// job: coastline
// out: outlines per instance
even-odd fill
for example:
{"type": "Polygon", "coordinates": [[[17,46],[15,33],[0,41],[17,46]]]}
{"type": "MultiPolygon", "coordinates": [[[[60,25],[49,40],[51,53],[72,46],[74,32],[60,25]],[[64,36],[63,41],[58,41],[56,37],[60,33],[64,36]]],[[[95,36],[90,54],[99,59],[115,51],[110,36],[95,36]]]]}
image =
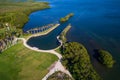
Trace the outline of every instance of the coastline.
{"type": "MultiPolygon", "coordinates": [[[[26,37],[27,38],[22,38],[22,37],[18,39],[24,39],[26,45],[28,45],[27,42],[30,38],[35,37],[46,35],[50,33],[52,31],[58,27],[59,27],[60,24],[56,24],[56,25],[47,30],[44,31],[36,34],[32,34],[26,37]]],[[[60,44],[58,47],[48,50],[44,50],[40,49],[38,50],[44,51],[48,51],[55,50],[62,46],[62,40],[59,39],[59,36],[57,36],[57,39],[60,44]]],[[[33,47],[33,48],[38,49],[37,47],[33,47]]]]}
{"type": "MultiPolygon", "coordinates": [[[[68,36],[68,39],[70,39],[70,41],[76,41],[80,42],[85,43],[85,45],[89,50],[87,50],[91,53],[89,54],[93,54],[94,53],[93,50],[94,49],[97,47],[98,48],[100,47],[101,48],[103,47],[111,51],[112,51],[112,54],[113,52],[115,57],[119,62],[119,57],[118,59],[119,53],[118,55],[119,51],[119,44],[112,45],[115,43],[119,43],[118,39],[116,37],[118,37],[118,36],[114,35],[120,31],[118,30],[115,32],[112,31],[117,29],[114,28],[110,26],[112,26],[112,25],[107,24],[108,22],[109,24],[109,20],[108,19],[112,19],[107,17],[107,18],[107,20],[105,16],[104,18],[100,17],[100,16],[104,15],[102,14],[102,10],[104,11],[101,7],[99,10],[101,11],[97,11],[96,14],[92,15],[92,17],[95,18],[95,19],[92,19],[87,15],[86,14],[90,12],[92,14],[91,11],[91,9],[94,9],[96,5],[94,5],[92,6],[91,4],[94,2],[92,2],[89,4],[86,4],[86,1],[85,4],[87,5],[81,5],[81,6],[80,10],[78,7],[80,6],[77,5],[79,2],[78,0],[77,4],[76,3],[76,1],[72,2],[70,3],[75,3],[75,4],[72,5],[76,8],[75,9],[79,9],[78,10],[76,13],[75,11],[76,15],[76,16],[73,17],[76,19],[75,21],[71,20],[69,21],[72,23],[74,23],[73,26],[75,27],[73,31],[72,29],[72,33],[71,31],[70,34],[74,33],[77,35],[75,36],[68,36]],[[96,22],[96,24],[94,25],[90,23],[88,23],[86,25],[86,20],[85,22],[83,21],[87,18],[85,17],[88,17],[88,21],[92,22],[96,22]],[[104,28],[98,28],[100,27],[95,28],[96,25],[97,27],[97,22],[99,22],[100,22],[99,19],[101,20],[101,25],[103,25],[102,27],[104,28]],[[87,9],[85,15],[84,12],[83,13],[79,13],[77,12],[81,12],[81,9],[85,10],[84,9],[84,7],[88,8],[88,11],[87,9]],[[96,31],[100,29],[101,30],[108,30],[104,33],[100,34],[99,30],[98,32],[96,31]],[[110,29],[109,31],[107,27],[106,29],[106,25],[107,25],[108,25],[110,29]],[[108,34],[111,35],[111,36],[109,41],[109,37],[107,37],[108,34]],[[98,21],[96,20],[95,20],[96,18],[96,15],[101,15],[99,16],[97,16],[98,21]],[[85,29],[80,31],[76,29],[80,29],[78,28],[83,29],[83,28],[85,29]],[[90,28],[87,26],[91,26],[90,30],[86,28],[90,28]],[[89,5],[90,5],[91,5],[91,7],[89,11],[89,5]],[[82,27],[81,25],[80,27],[81,23],[81,22],[78,21],[82,21],[82,27]],[[103,26],[104,22],[106,22],[106,24],[105,26],[104,24],[103,26]],[[117,46],[115,47],[113,49],[113,46],[117,46]],[[89,20],[89,17],[91,19],[89,20]],[[80,15],[79,17],[77,16],[80,15]],[[82,19],[81,17],[82,14],[82,19]],[[77,23],[76,25],[75,22],[77,23]],[[86,42],[88,43],[87,45],[86,42]],[[113,36],[117,36],[115,37],[113,36]],[[90,37],[90,41],[89,39],[90,37]],[[105,41],[104,39],[105,37],[105,41]],[[111,46],[110,44],[111,42],[111,46]],[[91,47],[92,45],[92,49],[91,47]],[[74,6],[75,5],[77,6],[74,6]],[[112,29],[114,30],[111,30],[112,29]],[[79,34],[81,35],[78,35],[79,34]],[[100,41],[101,40],[103,41],[100,41]]],[[[95,67],[102,76],[106,78],[104,79],[113,79],[112,77],[116,76],[116,78],[118,79],[117,77],[120,77],[115,75],[118,74],[119,74],[120,71],[116,69],[119,69],[119,65],[118,64],[113,68],[115,69],[108,70],[108,71],[104,69],[101,65],[102,64],[97,63],[97,62],[94,58],[92,63],[96,66],[95,67]],[[111,74],[110,70],[111,71],[114,73],[115,70],[115,74],[113,75],[111,74]],[[108,75],[112,75],[112,76],[110,76],[108,75]],[[103,75],[106,74],[105,76],[103,75]],[[106,77],[108,76],[109,78],[106,77]]],[[[70,8],[70,6],[66,6],[64,7],[60,7],[61,12],[63,12],[63,14],[66,7],[70,8]]],[[[55,2],[51,4],[55,4],[57,6],[59,6],[61,3],[61,1],[59,2],[60,1],[56,2],[58,1],[55,2]],[[59,4],[56,4],[57,2],[59,4]]],[[[112,24],[116,24],[116,25],[113,26],[118,26],[117,25],[117,23],[118,22],[114,22],[115,20],[116,21],[116,18],[112,18],[113,22],[114,23],[112,24]]],[[[110,13],[113,6],[112,7],[110,3],[109,6],[111,6],[111,9],[108,9],[109,14],[110,13]]],[[[54,15],[55,17],[60,15],[61,17],[61,14],[57,14],[57,13],[56,11],[56,16],[54,15]]],[[[106,7],[105,5],[100,2],[100,6],[102,4],[102,6],[106,7]]],[[[71,8],[72,12],[73,10],[74,12],[74,8],[71,8]]],[[[56,9],[52,9],[55,10],[60,8],[54,8],[56,9]]],[[[97,3],[95,2],[96,4],[98,3],[99,5],[98,1],[97,3]]],[[[62,1],[62,2],[67,3],[63,1],[62,1]]],[[[51,11],[50,15],[52,13],[51,11]]],[[[50,11],[45,11],[48,12],[50,11]]],[[[115,8],[117,8],[116,6],[115,8]]],[[[92,12],[94,12],[93,10],[92,12]]],[[[54,38],[56,38],[55,36],[54,38]]],[[[107,11],[107,8],[106,9],[107,11]]],[[[117,19],[118,21],[118,18],[117,19]]],[[[111,23],[111,20],[110,21],[111,23]]],[[[99,24],[98,25],[99,27],[99,24]]]]}
{"type": "Polygon", "coordinates": [[[58,47],[54,48],[54,50],[56,50],[62,46],[63,44],[62,40],[59,39],[60,35],[59,36],[58,34],[57,39],[60,44],[58,47]]]}
{"type": "Polygon", "coordinates": [[[19,40],[23,41],[23,45],[29,49],[34,51],[41,52],[48,52],[48,53],[56,55],[58,58],[57,62],[52,64],[50,67],[54,64],[54,67],[50,69],[48,73],[44,76],[42,80],[47,80],[47,78],[57,71],[60,71],[67,74],[68,75],[72,78],[72,76],[70,72],[63,66],[61,62],[62,56],[61,54],[55,51],[57,49],[61,46],[62,46],[62,40],[59,39],[59,36],[57,36],[57,40],[59,41],[61,45],[57,47],[57,48],[49,50],[42,50],[35,47],[32,47],[27,44],[27,42],[31,37],[35,37],[45,35],[49,33],[60,25],[61,24],[57,24],[57,25],[53,27],[48,30],[41,33],[35,34],[32,35],[27,38],[28,39],[22,38],[17,38],[17,40],[19,40]]]}
{"type": "MultiPolygon", "coordinates": [[[[32,47],[27,44],[26,43],[26,39],[24,38],[17,38],[17,40],[19,40],[23,41],[23,45],[27,48],[34,51],[41,52],[46,52],[57,56],[58,58],[57,62],[55,64],[53,63],[52,65],[51,63],[52,66],[54,64],[54,65],[55,65],[52,69],[50,69],[48,73],[44,76],[42,80],[47,80],[47,78],[57,71],[61,71],[61,72],[65,73],[71,77],[72,77],[71,73],[63,66],[61,62],[62,56],[61,54],[57,52],[53,49],[54,50],[42,50],[35,47],[32,47]]],[[[50,66],[50,67],[51,67],[51,66],[50,66]]]]}
{"type": "Polygon", "coordinates": [[[59,40],[60,46],[57,47],[57,48],[49,50],[42,50],[36,47],[32,47],[27,44],[27,42],[31,37],[35,37],[45,35],[49,33],[60,25],[61,24],[56,24],[56,25],[49,29],[43,32],[36,34],[34,34],[30,36],[29,35],[27,39],[23,38],[17,38],[17,40],[22,40],[23,41],[23,45],[29,49],[39,52],[46,52],[56,55],[58,57],[58,61],[52,64],[50,67],[54,64],[54,67],[50,69],[48,73],[44,76],[42,80],[47,80],[47,78],[57,71],[60,71],[67,74],[68,75],[72,78],[72,76],[70,72],[63,66],[61,62],[62,56],[61,54],[55,51],[57,49],[62,46],[63,42],[62,41],[59,37],[61,36],[59,34],[57,37],[58,42],[59,40]]]}

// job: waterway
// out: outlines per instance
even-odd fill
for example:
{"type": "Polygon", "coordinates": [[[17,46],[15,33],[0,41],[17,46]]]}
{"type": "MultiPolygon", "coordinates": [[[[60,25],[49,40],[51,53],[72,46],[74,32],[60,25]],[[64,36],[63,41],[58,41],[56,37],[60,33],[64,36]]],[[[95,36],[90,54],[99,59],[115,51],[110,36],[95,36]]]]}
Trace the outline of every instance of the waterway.
{"type": "Polygon", "coordinates": [[[45,0],[49,2],[50,2],[51,8],[46,10],[38,11],[31,13],[29,17],[31,19],[26,24],[23,29],[26,30],[39,26],[42,26],[51,23],[56,23],[54,22],[59,21],[60,18],[72,12],[75,14],[70,20],[63,24],[62,24],[57,28],[51,32],[47,35],[38,37],[36,37],[29,39],[28,43],[30,46],[37,47],[41,49],[52,49],[58,46],[59,46],[59,44],[56,37],[57,37],[64,28],[70,23],[71,23],[72,27],[68,33],[67,32],[67,37],[68,41],[76,41],[81,43],[87,48],[89,53],[91,57],[92,62],[94,66],[97,71],[101,76],[105,80],[120,80],[120,0],[45,0]],[[111,69],[108,69],[103,66],[104,65],[99,64],[97,60],[93,57],[94,53],[94,49],[104,49],[110,51],[113,56],[116,61],[116,62],[115,66],[111,69]]]}

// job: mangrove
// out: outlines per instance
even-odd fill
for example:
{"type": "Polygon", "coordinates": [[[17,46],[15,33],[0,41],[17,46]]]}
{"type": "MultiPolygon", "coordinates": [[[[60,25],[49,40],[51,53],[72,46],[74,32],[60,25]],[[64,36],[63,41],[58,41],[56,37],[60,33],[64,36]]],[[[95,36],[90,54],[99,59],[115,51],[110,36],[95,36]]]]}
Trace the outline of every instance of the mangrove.
{"type": "Polygon", "coordinates": [[[65,43],[63,51],[63,57],[62,62],[65,67],[69,70],[75,80],[101,80],[101,78],[98,73],[97,73],[93,67],[91,62],[90,57],[86,49],[83,45],[76,42],[68,42],[70,43],[65,43]]]}
{"type": "Polygon", "coordinates": [[[115,62],[115,61],[112,56],[111,53],[105,50],[98,50],[98,56],[99,54],[98,60],[104,65],[109,68],[112,68],[115,62]]]}
{"type": "Polygon", "coordinates": [[[68,21],[70,17],[71,17],[75,14],[71,13],[69,14],[64,17],[60,18],[60,22],[62,23],[68,21]]]}

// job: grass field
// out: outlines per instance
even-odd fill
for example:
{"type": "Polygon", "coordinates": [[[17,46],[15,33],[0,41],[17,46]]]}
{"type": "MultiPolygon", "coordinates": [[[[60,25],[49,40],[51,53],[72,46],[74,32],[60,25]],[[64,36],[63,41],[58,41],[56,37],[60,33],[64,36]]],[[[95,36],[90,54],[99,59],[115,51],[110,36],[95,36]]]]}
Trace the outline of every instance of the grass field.
{"type": "Polygon", "coordinates": [[[47,69],[52,63],[58,59],[57,57],[51,54],[47,53],[37,52],[30,50],[26,48],[22,45],[22,42],[19,42],[19,43],[14,46],[13,46],[0,54],[0,80],[40,80],[46,75],[48,71],[47,69]]]}

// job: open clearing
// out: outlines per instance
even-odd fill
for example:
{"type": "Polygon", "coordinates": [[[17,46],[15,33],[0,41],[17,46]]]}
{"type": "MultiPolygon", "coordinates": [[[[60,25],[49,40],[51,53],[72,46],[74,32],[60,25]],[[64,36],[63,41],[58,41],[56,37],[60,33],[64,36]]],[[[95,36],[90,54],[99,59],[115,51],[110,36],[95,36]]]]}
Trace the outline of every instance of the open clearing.
{"type": "Polygon", "coordinates": [[[48,72],[47,68],[53,63],[59,59],[56,56],[52,55],[52,54],[33,51],[29,49],[25,48],[21,41],[20,43],[19,41],[19,43],[14,46],[13,46],[0,54],[0,79],[3,80],[41,80],[48,72]]]}

